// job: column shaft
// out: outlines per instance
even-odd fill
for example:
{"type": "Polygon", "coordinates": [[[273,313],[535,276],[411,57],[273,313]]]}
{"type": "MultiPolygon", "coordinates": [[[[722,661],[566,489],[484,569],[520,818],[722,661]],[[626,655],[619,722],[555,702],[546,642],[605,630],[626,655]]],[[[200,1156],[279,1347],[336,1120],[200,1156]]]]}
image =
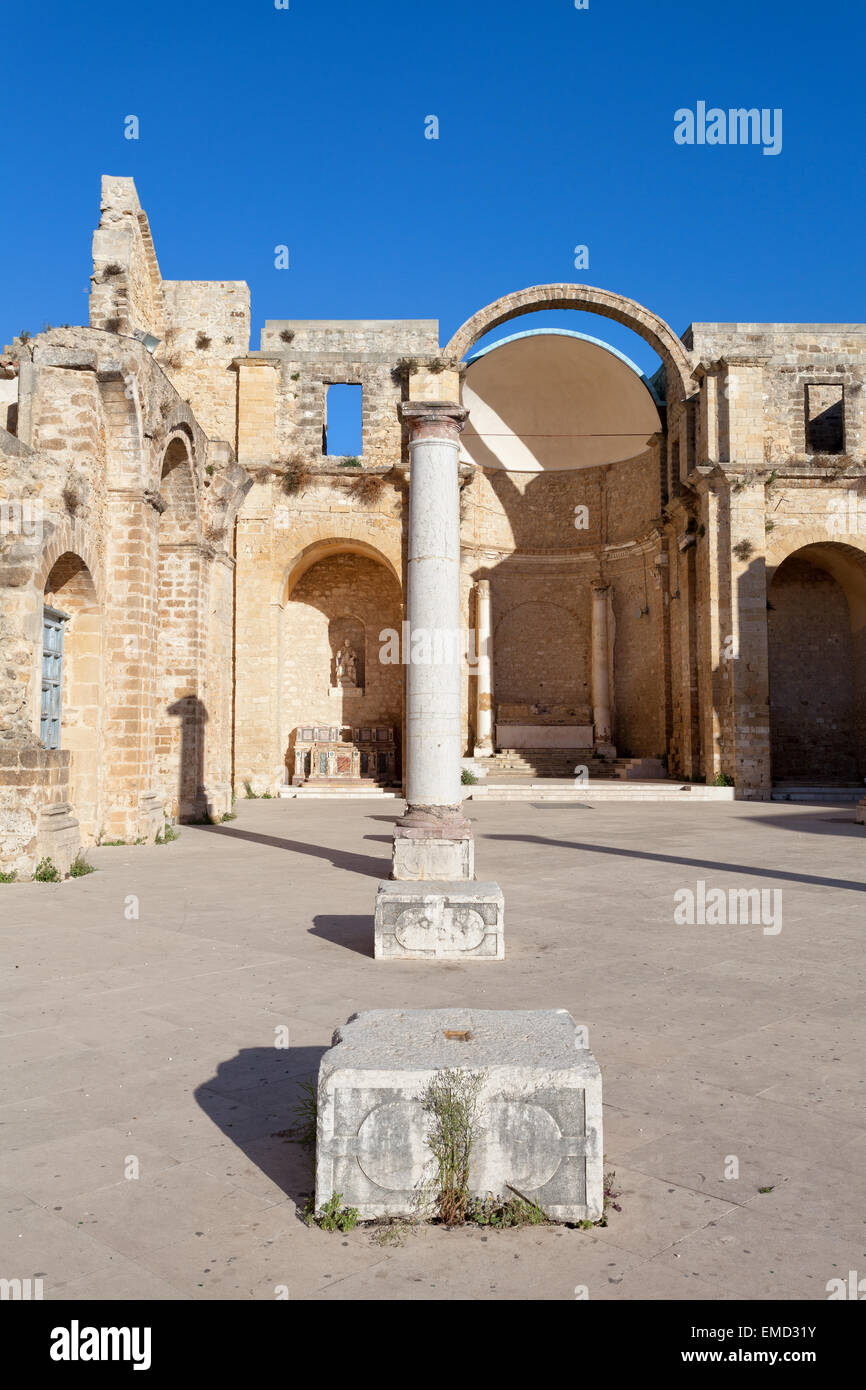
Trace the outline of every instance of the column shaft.
{"type": "Polygon", "coordinates": [[[609,586],[598,584],[592,587],[592,681],[594,730],[596,745],[610,745],[612,741],[611,702],[609,658],[609,629],[608,614],[609,586]]]}
{"type": "Polygon", "coordinates": [[[493,754],[493,692],[492,669],[492,629],[490,581],[480,580],[476,587],[477,698],[476,719],[476,744],[474,752],[476,757],[487,757],[493,754]]]}

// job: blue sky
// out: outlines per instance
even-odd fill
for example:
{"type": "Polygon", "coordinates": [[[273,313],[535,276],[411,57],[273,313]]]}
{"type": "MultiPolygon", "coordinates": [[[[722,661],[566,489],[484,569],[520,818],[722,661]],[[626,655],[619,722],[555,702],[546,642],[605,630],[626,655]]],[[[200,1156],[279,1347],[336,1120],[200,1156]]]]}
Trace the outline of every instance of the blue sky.
{"type": "MultiPolygon", "coordinates": [[[[265,317],[438,317],[444,341],[466,317],[499,295],[538,282],[580,280],[636,297],[681,331],[693,320],[863,320],[866,316],[863,52],[866,27],[862,2],[806,4],[737,0],[715,5],[596,0],[580,12],[571,0],[445,0],[431,5],[381,0],[291,0],[287,11],[267,0],[152,2],[145,5],[90,3],[6,7],[3,23],[4,68],[7,74],[0,203],[4,268],[0,342],[48,322],[85,321],[92,231],[97,219],[101,173],[134,176],[166,278],[246,279],[252,288],[254,348],[265,317]],[[783,109],[783,149],[775,158],[752,146],[677,146],[673,112],[698,103],[783,109]],[[274,246],[290,247],[291,269],[274,269],[274,246]],[[140,140],[124,140],[124,117],[139,116],[140,140]],[[589,246],[589,270],[575,271],[573,247],[589,246]],[[439,140],[423,138],[428,115],[439,118],[439,140]]],[[[641,340],[592,316],[559,316],[554,320],[606,338],[650,371],[657,363],[641,340]]]]}

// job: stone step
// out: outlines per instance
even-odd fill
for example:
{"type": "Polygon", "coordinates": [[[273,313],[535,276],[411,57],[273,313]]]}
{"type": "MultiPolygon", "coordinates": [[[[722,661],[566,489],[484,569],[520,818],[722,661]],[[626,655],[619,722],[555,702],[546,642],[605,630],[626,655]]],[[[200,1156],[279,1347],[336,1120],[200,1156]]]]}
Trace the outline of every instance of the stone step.
{"type": "Polygon", "coordinates": [[[771,794],[771,800],[778,802],[809,803],[855,803],[866,798],[866,786],[824,786],[774,787],[771,794]]]}
{"type": "Polygon", "coordinates": [[[681,784],[674,781],[665,781],[601,779],[584,784],[563,785],[544,782],[523,786],[491,783],[475,785],[467,790],[467,800],[503,801],[588,802],[605,800],[618,801],[733,801],[734,787],[708,787],[702,784],[681,784]]]}
{"type": "Polygon", "coordinates": [[[280,799],[337,799],[394,800],[402,796],[399,791],[391,790],[374,785],[368,786],[335,783],[331,784],[306,784],[300,787],[284,786],[279,789],[280,799]]]}

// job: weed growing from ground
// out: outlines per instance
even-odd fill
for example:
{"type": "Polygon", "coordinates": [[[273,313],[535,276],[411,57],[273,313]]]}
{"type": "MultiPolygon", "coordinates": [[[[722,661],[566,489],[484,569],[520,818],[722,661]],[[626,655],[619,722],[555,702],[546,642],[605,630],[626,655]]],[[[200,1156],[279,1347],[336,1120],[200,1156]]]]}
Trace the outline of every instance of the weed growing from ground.
{"type": "Polygon", "coordinates": [[[55,883],[60,881],[61,877],[59,870],[49,857],[45,857],[39,862],[33,875],[34,881],[43,882],[55,883]]]}

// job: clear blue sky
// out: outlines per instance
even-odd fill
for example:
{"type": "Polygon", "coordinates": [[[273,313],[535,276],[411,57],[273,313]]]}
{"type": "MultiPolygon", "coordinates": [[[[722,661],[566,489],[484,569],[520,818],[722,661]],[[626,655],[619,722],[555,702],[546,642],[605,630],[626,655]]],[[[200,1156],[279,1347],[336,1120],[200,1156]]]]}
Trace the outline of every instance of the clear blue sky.
{"type": "MultiPolygon", "coordinates": [[[[133,175],[150,220],[165,278],[247,279],[253,292],[253,347],[267,317],[427,317],[440,319],[443,343],[464,318],[495,297],[534,282],[581,280],[640,299],[681,332],[691,320],[864,320],[864,266],[866,110],[863,1],[731,0],[711,6],[670,0],[592,0],[586,12],[569,0],[399,0],[294,0],[278,11],[271,0],[7,5],[1,25],[5,90],[0,209],[4,266],[0,342],[48,322],[83,322],[101,173],[133,175]],[[774,158],[753,147],[679,147],[673,141],[675,110],[711,105],[783,108],[783,150],[774,158]],[[589,245],[589,270],[573,268],[574,245],[589,245]],[[290,247],[291,269],[274,269],[274,246],[290,247]],[[124,140],[124,117],[140,117],[140,140],[124,140]],[[439,116],[440,140],[424,139],[425,116],[439,116]]],[[[607,338],[651,371],[656,361],[638,339],[595,318],[571,315],[571,325],[607,338]]]]}

